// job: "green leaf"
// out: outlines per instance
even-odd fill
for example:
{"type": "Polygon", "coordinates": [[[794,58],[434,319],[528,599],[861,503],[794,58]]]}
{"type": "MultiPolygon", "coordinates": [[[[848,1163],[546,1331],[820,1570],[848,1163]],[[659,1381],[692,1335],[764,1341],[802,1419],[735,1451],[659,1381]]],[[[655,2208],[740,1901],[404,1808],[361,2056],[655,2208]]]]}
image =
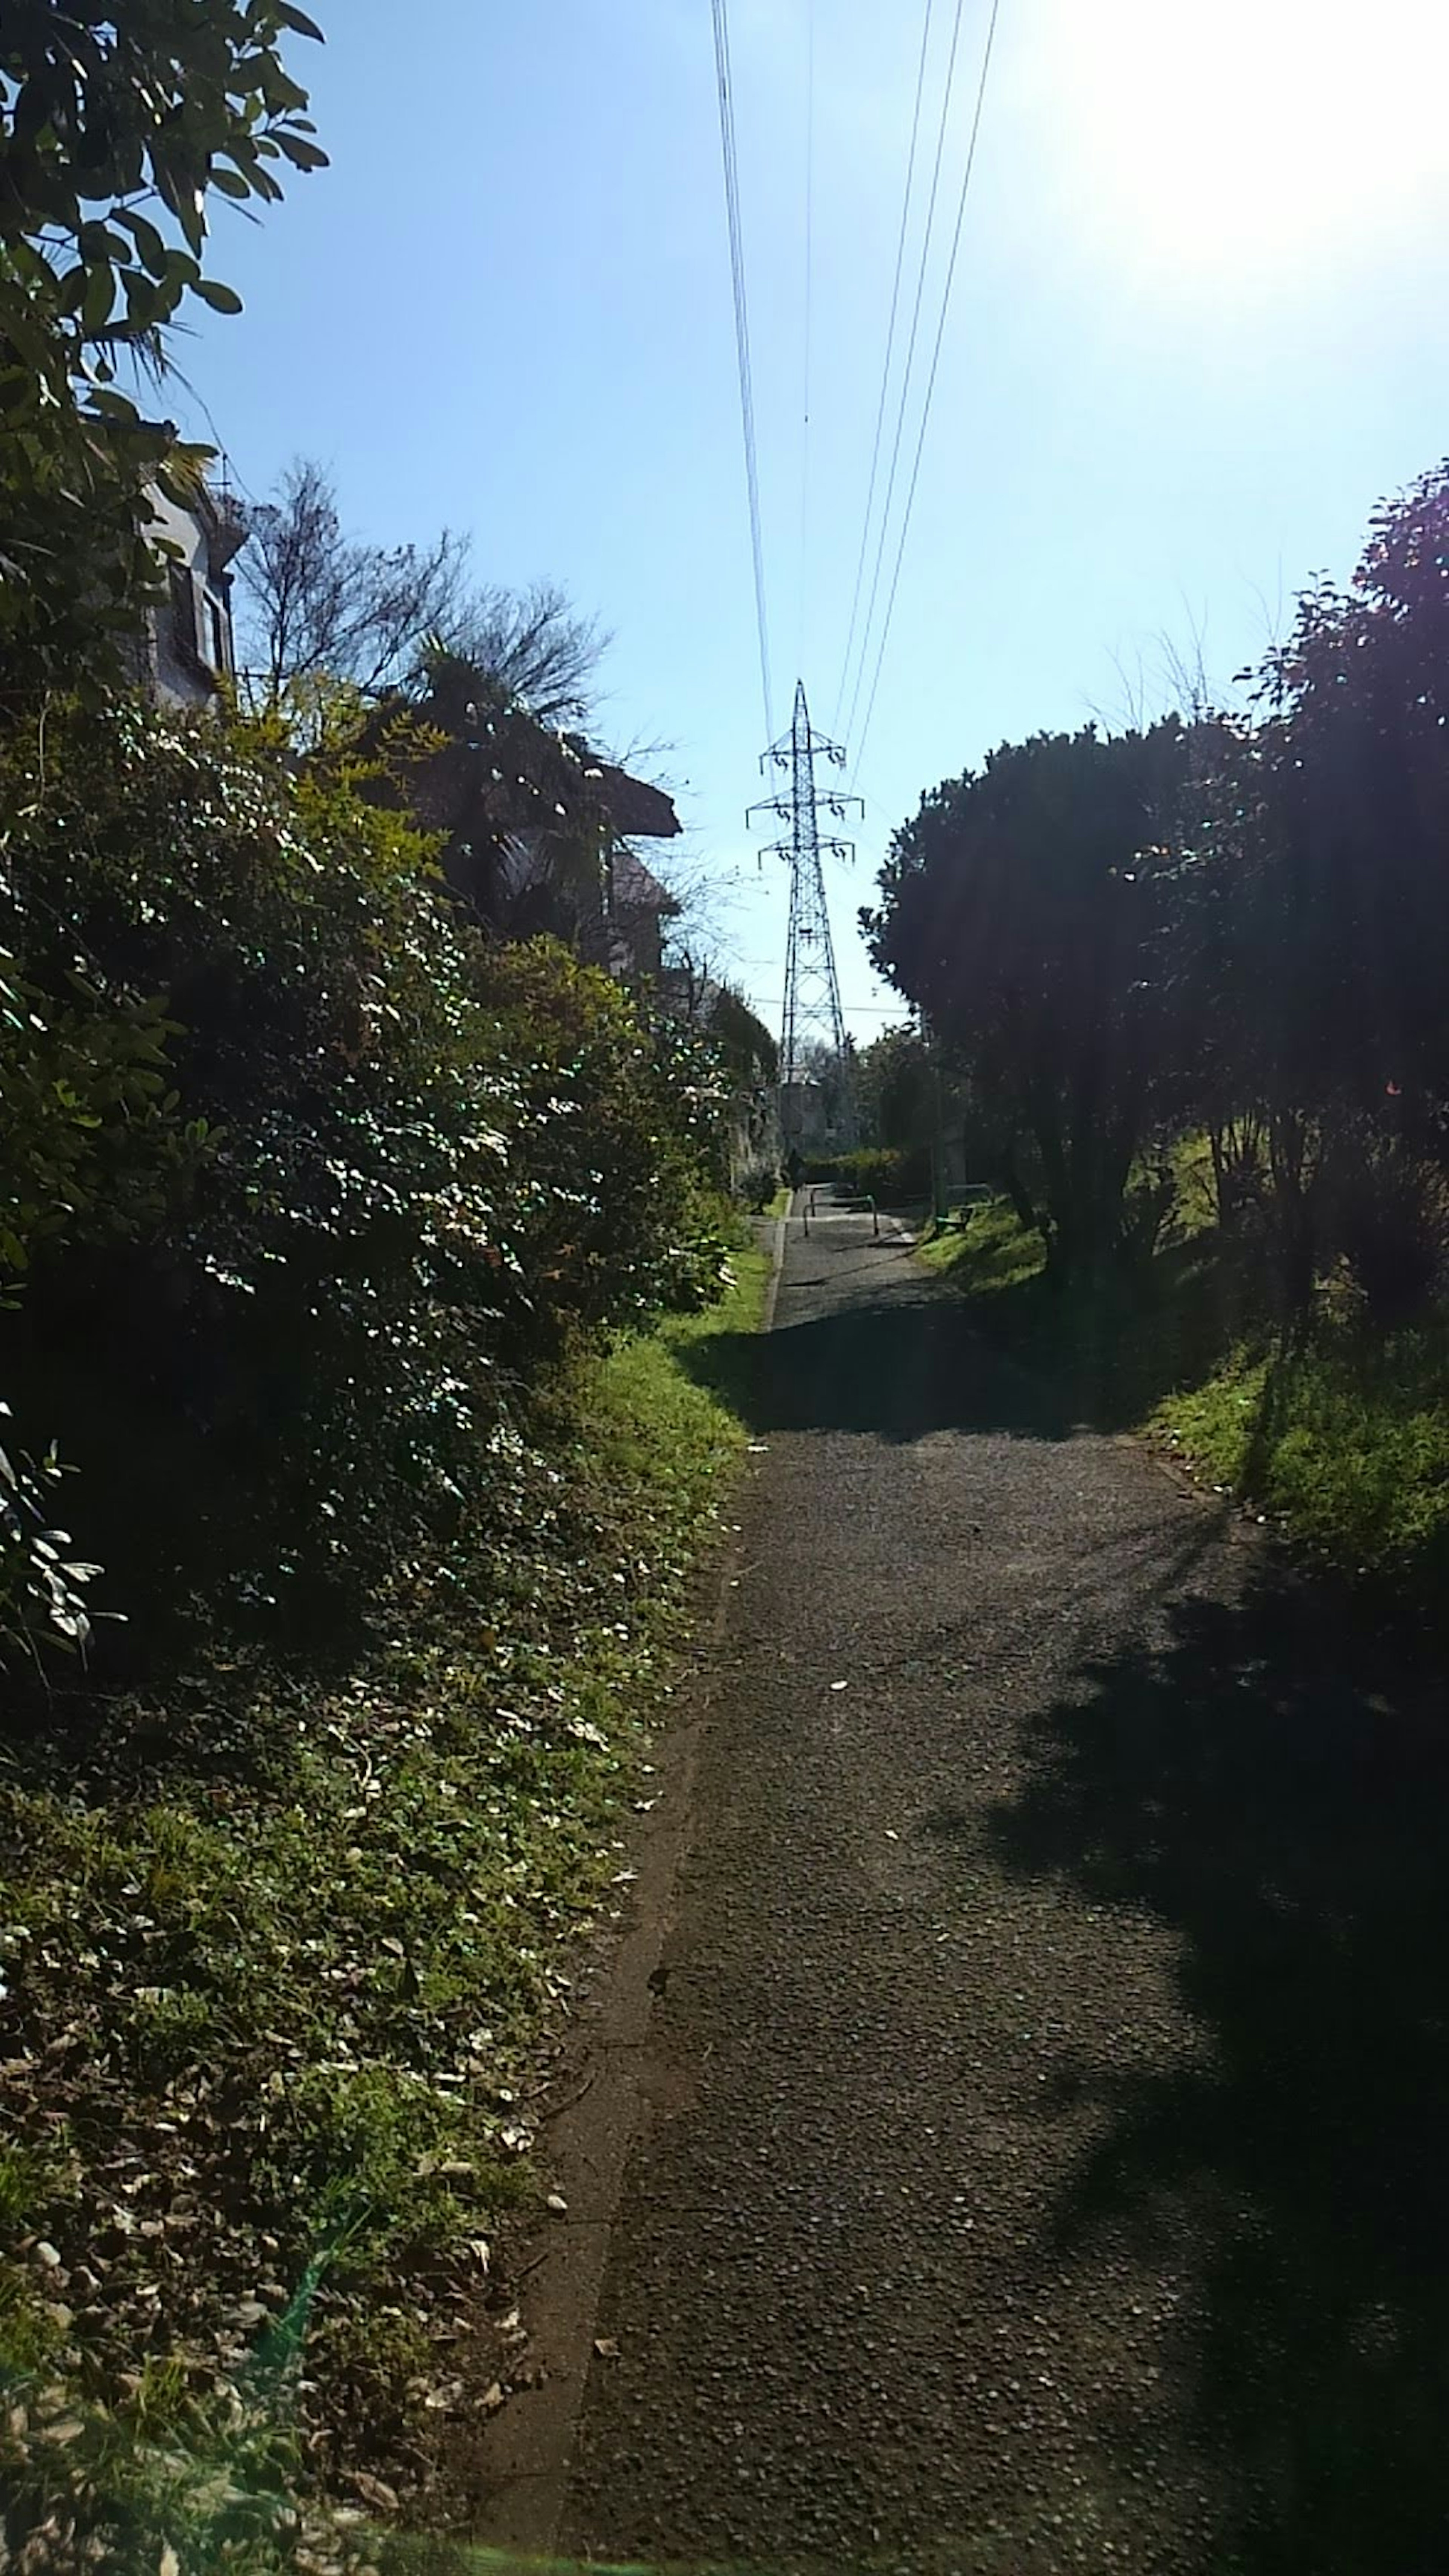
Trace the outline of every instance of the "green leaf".
{"type": "Polygon", "coordinates": [[[221,163],[213,163],[210,176],[211,184],[223,195],[235,201],[244,201],[253,193],[251,186],[239,171],[221,163]]]}
{"type": "Polygon", "coordinates": [[[130,230],[142,262],[153,277],[161,281],[167,274],[168,250],[163,237],[157,228],[148,218],[131,209],[116,209],[115,220],[130,230]]]}
{"type": "Polygon", "coordinates": [[[104,223],[93,220],[82,224],[79,237],[80,255],[89,263],[119,262],[128,256],[128,244],[104,223]]]}
{"type": "Polygon", "coordinates": [[[307,139],[287,129],[278,129],[276,139],[282,151],[297,168],[306,171],[328,166],[328,156],[321,148],[307,139]]]}
{"type": "Polygon", "coordinates": [[[313,20],[300,9],[292,5],[290,0],[277,0],[277,16],[279,23],[293,32],[320,43],[325,42],[322,31],[313,20]]]}
{"type": "Polygon", "coordinates": [[[217,280],[198,277],[194,284],[194,293],[215,311],[230,315],[240,314],[244,308],[242,299],[233,288],[217,280]]]}
{"type": "Polygon", "coordinates": [[[110,318],[115,301],[116,285],[115,273],[107,262],[101,262],[91,269],[88,276],[81,305],[81,327],[90,335],[105,328],[110,318]]]}

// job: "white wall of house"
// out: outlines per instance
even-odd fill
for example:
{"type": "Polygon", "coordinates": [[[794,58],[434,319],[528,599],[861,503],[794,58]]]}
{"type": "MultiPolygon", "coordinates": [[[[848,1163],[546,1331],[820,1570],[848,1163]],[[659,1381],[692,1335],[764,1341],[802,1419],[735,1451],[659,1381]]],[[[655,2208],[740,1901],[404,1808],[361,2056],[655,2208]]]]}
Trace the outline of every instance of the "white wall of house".
{"type": "Polygon", "coordinates": [[[229,582],[224,563],[230,547],[219,542],[207,505],[184,506],[158,491],[153,493],[153,531],[180,551],[167,567],[168,594],[148,614],[151,680],[158,697],[168,704],[203,707],[214,697],[218,680],[235,672],[235,658],[229,582]]]}

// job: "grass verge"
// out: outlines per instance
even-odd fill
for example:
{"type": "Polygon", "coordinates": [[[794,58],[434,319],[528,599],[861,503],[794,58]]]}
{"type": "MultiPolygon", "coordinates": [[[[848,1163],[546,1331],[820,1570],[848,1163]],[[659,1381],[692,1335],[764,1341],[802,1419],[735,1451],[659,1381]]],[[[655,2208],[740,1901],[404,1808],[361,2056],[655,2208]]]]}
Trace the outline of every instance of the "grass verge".
{"type": "Polygon", "coordinates": [[[1048,1375],[1076,1416],[1100,1428],[1145,1430],[1167,1441],[1199,1477],[1280,1521],[1294,1537],[1340,1571],[1391,1583],[1427,1599],[1449,1571],[1449,1320],[1379,1338],[1333,1308],[1332,1293],[1305,1347],[1285,1349],[1271,1325],[1269,1287],[1261,1261],[1227,1247],[1210,1223],[1210,1175],[1187,1147],[1179,1219],[1146,1272],[1056,1292],[1045,1280],[1041,1242],[1002,1200],[983,1210],[966,1228],[923,1246],[920,1259],[972,1301],[973,1317],[1000,1344],[1048,1375]]]}
{"type": "Polygon", "coordinates": [[[745,1247],[720,1305],[576,1364],[535,1422],[518,1522],[498,1551],[492,1624],[450,1634],[435,1612],[347,1677],[200,1670],[164,1706],[113,1706],[100,1733],[78,1737],[61,1703],[46,1741],[9,1742],[0,1755],[0,2367],[10,2390],[0,2449],[12,2552],[50,2534],[34,2565],[64,2567],[99,2540],[106,2565],[155,2567],[186,2531],[186,2565],[307,2565],[307,2495],[331,2491],[387,2513],[422,2491],[479,2395],[478,2352],[496,2219],[541,2188],[531,2167],[530,2086],[569,2003],[569,1948],[621,1869],[621,1831],[687,1623],[695,1568],[747,1433],[688,1366],[708,1339],[759,1325],[769,1263],[745,1247]]]}
{"type": "Polygon", "coordinates": [[[1344,1571],[1391,1580],[1426,1595],[1441,1586],[1449,1563],[1449,1322],[1375,1341],[1350,1328],[1324,1325],[1310,1345],[1295,1352],[1242,1344],[1202,1383],[1180,1390],[1157,1407],[1152,1421],[1201,1475],[1280,1517],[1297,1537],[1344,1571]]]}

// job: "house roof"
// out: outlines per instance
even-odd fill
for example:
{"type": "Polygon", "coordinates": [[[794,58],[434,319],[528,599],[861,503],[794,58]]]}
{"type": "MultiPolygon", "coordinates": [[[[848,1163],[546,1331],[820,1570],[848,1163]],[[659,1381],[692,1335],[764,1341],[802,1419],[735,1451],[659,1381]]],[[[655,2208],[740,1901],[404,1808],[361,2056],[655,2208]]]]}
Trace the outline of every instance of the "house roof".
{"type": "Polygon", "coordinates": [[[594,756],[588,760],[588,770],[614,829],[623,836],[646,838],[673,838],[683,830],[671,799],[662,789],[634,777],[623,769],[594,756]]]}

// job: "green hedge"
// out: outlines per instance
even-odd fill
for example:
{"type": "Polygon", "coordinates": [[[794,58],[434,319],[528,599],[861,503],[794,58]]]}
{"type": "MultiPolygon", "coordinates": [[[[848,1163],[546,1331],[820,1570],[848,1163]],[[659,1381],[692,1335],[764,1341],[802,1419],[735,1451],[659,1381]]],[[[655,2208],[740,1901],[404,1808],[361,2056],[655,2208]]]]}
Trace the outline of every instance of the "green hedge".
{"type": "Polygon", "coordinates": [[[905,1149],[865,1147],[835,1156],[806,1159],[806,1181],[835,1183],[884,1203],[913,1201],[930,1196],[930,1158],[925,1148],[905,1149]]]}
{"type": "Polygon", "coordinates": [[[724,1258],[713,1189],[719,1089],[707,1054],[645,1024],[614,985],[551,944],[491,950],[451,902],[420,834],[364,797],[365,770],[343,750],[298,769],[275,733],[122,704],[99,718],[53,711],[46,728],[0,747],[0,944],[7,981],[0,1119],[0,1384],[17,1404],[16,1449],[57,1447],[80,1471],[71,1515],[130,1625],[104,1642],[112,1666],[143,1664],[195,1618],[263,1636],[386,1615],[396,1587],[483,1563],[530,1390],[580,1333],[610,1332],[712,1294],[724,1258]]]}

